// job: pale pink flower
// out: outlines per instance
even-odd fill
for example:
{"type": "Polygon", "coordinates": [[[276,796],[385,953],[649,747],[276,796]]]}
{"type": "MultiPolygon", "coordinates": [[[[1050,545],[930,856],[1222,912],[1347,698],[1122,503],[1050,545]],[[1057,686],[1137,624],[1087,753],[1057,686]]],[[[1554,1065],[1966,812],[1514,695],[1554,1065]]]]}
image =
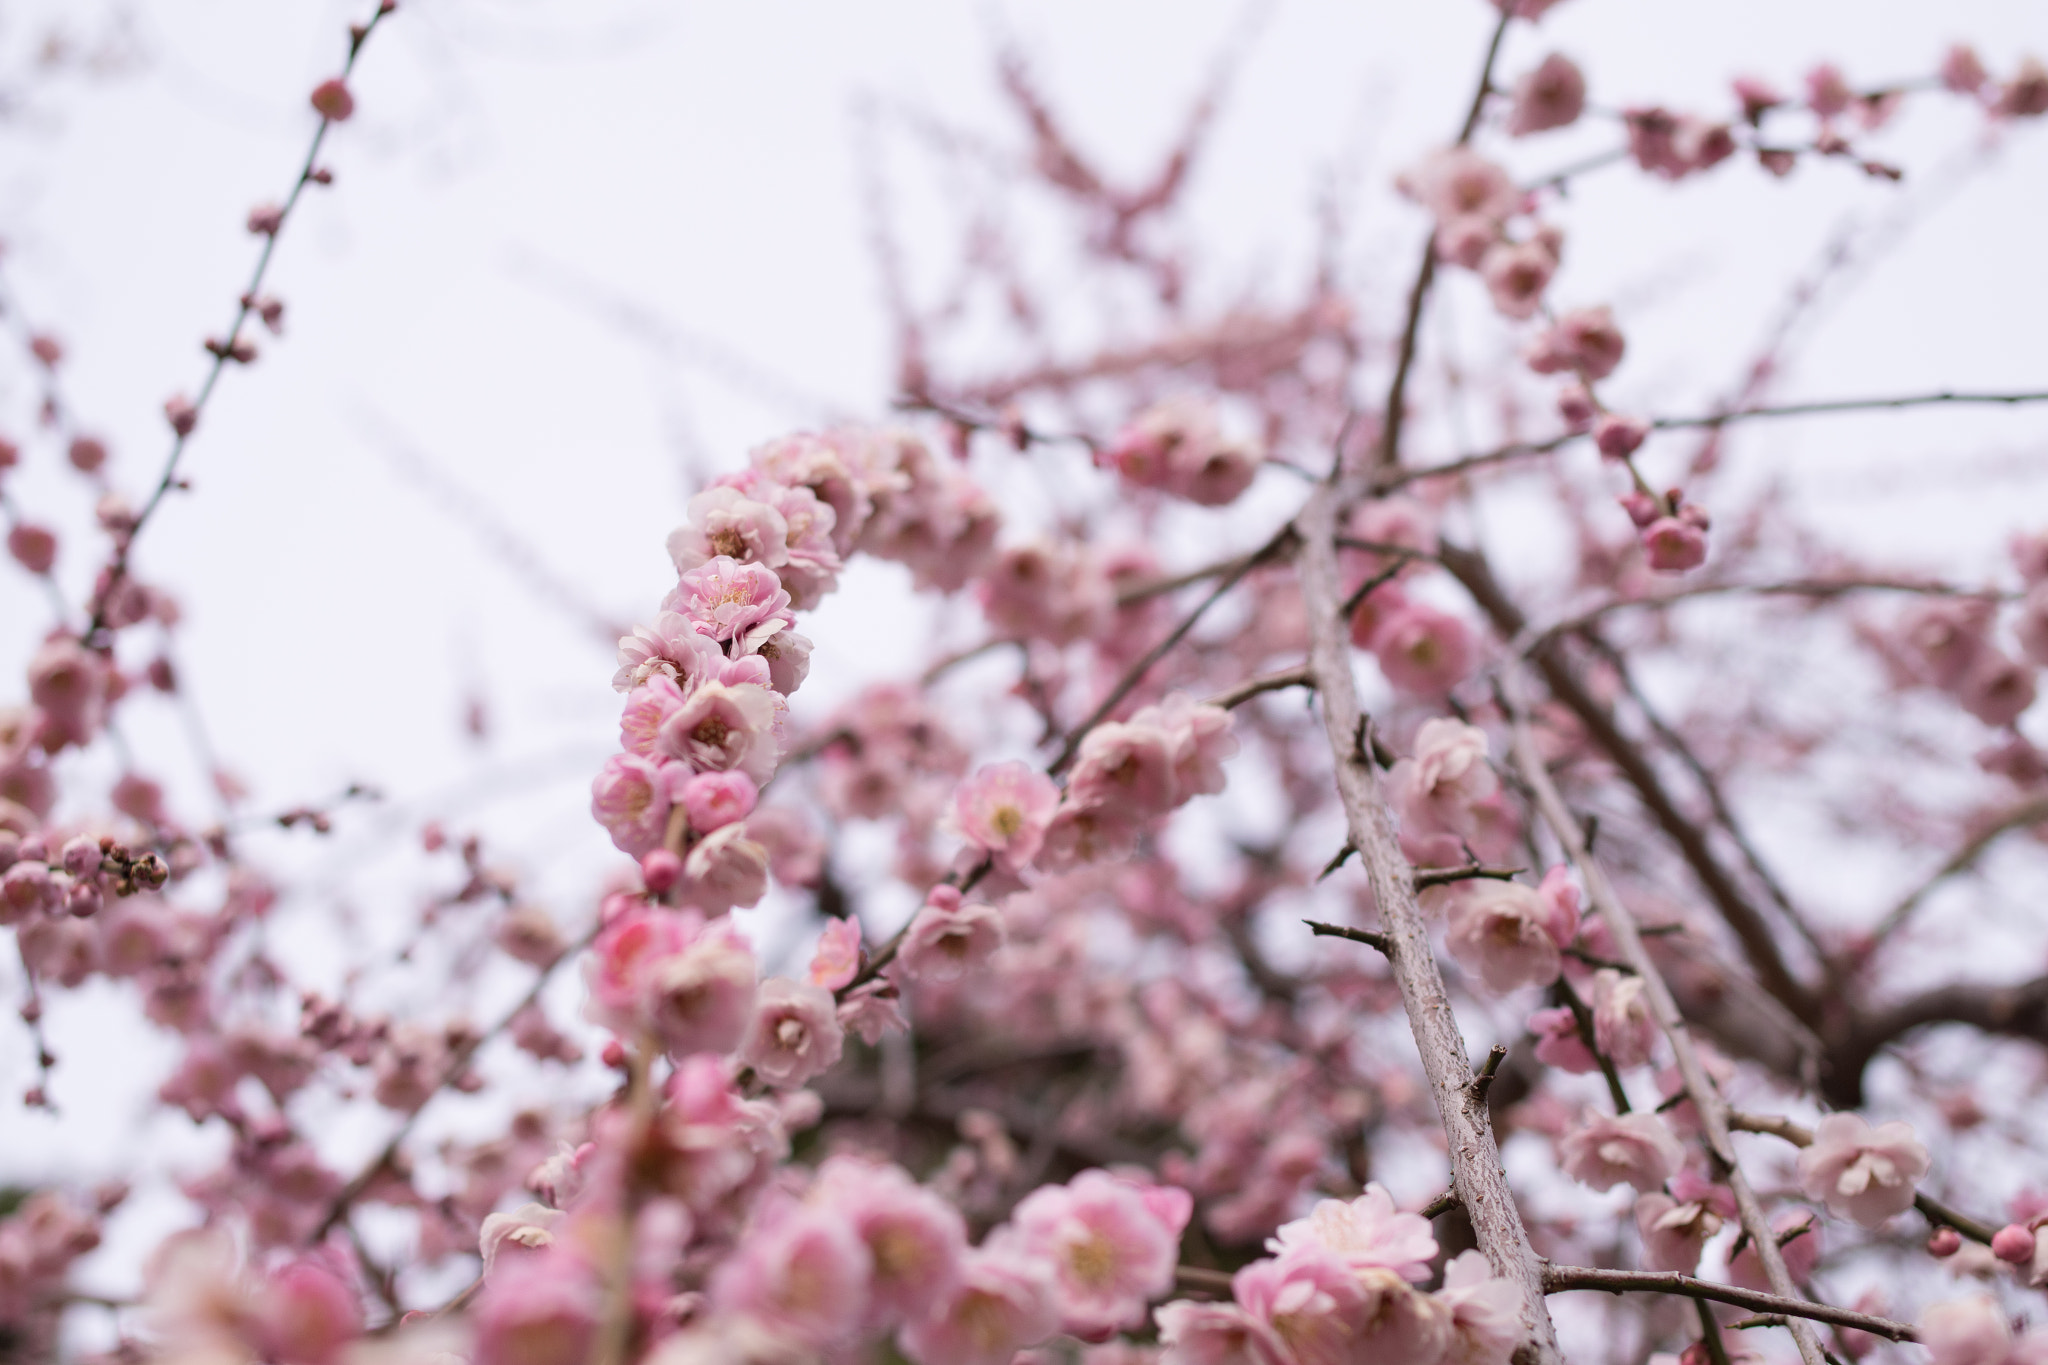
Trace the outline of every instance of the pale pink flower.
{"type": "Polygon", "coordinates": [[[1039,850],[1061,794],[1051,779],[1023,761],[1014,760],[983,766],[956,788],[950,811],[950,826],[972,845],[985,851],[1002,867],[1013,872],[1029,865],[1039,850]]]}
{"type": "Polygon", "coordinates": [[[1988,1295],[1935,1303],[1922,1311],[1918,1325],[1920,1343],[1929,1350],[1933,1365],[2004,1365],[2013,1344],[2010,1322],[2003,1308],[1988,1295]]]}
{"type": "Polygon", "coordinates": [[[645,758],[657,758],[659,732],[663,723],[684,707],[684,693],[670,676],[656,672],[629,694],[620,719],[620,738],[622,746],[627,752],[645,758]]]}
{"type": "Polygon", "coordinates": [[[985,1248],[969,1252],[962,1261],[960,1286],[937,1314],[909,1324],[901,1334],[900,1345],[916,1365],[1010,1365],[1017,1352],[1045,1340],[1060,1328],[1060,1316],[1046,1268],[1034,1258],[1001,1249],[985,1248]]]}
{"type": "Polygon", "coordinates": [[[773,878],[786,886],[816,887],[822,876],[826,851],[825,842],[809,818],[794,808],[783,806],[758,807],[748,819],[749,835],[767,849],[773,878]]]}
{"type": "Polygon", "coordinates": [[[665,834],[673,793],[688,772],[680,766],[630,754],[619,754],[609,758],[592,786],[592,815],[608,832],[617,848],[637,858],[659,846],[665,834]]]}
{"type": "Polygon", "coordinates": [[[1267,1327],[1279,1340],[1295,1365],[1353,1365],[1353,1343],[1365,1319],[1367,1294],[1356,1273],[1344,1261],[1315,1242],[1298,1245],[1277,1259],[1254,1261],[1233,1275],[1233,1297],[1249,1314],[1267,1327]]]}
{"type": "Polygon", "coordinates": [[[1666,516],[1658,518],[1642,529],[1640,536],[1648,566],[1656,572],[1681,573],[1698,567],[1706,560],[1707,544],[1704,529],[1687,518],[1666,516]]]}
{"type": "Polygon", "coordinates": [[[860,924],[852,918],[830,919],[821,934],[808,971],[809,982],[830,991],[836,991],[851,982],[858,971],[862,950],[862,933],[860,924]]]}
{"type": "Polygon", "coordinates": [[[1399,179],[1400,187],[1441,222],[1470,217],[1499,221],[1515,213],[1522,197],[1505,170],[1467,147],[1455,147],[1434,153],[1399,179]]]}
{"type": "Polygon", "coordinates": [[[1874,1127],[1853,1112],[1826,1115],[1815,1129],[1814,1142],[1800,1153],[1797,1164],[1801,1183],[1808,1197],[1823,1200],[1832,1213],[1850,1218],[1865,1228],[1875,1228],[1913,1204],[1916,1183],[1928,1173],[1932,1161],[1926,1148],[1915,1140],[1910,1124],[1897,1120],[1874,1127]]]}
{"type": "Polygon", "coordinates": [[[930,1316],[956,1292],[967,1247],[965,1226],[960,1214],[940,1196],[914,1182],[901,1168],[838,1155],[823,1163],[807,1200],[830,1208],[847,1221],[869,1250],[871,1269],[867,1323],[918,1322],[930,1316]]]}
{"type": "Polygon", "coordinates": [[[1501,241],[1503,236],[1500,220],[1480,214],[1468,214],[1439,222],[1435,236],[1436,247],[1439,258],[1467,269],[1477,269],[1489,249],[1501,241]]]}
{"type": "Polygon", "coordinates": [[[1475,648],[1470,630],[1459,618],[1419,602],[1409,601],[1384,616],[1373,631],[1369,644],[1389,682],[1402,691],[1423,697],[1442,697],[1473,671],[1475,648]]]}
{"type": "Polygon", "coordinates": [[[679,1058],[701,1053],[724,1055],[737,1047],[753,1018],[757,967],[749,946],[727,925],[716,925],[702,931],[680,951],[649,964],[644,1007],[645,1023],[669,1056],[679,1058]]]}
{"type": "Polygon", "coordinates": [[[845,1038],[832,994],[818,986],[774,976],[758,989],[753,1020],[740,1050],[741,1057],[767,1084],[784,1089],[800,1087],[838,1062],[845,1038]]]}
{"type": "Polygon", "coordinates": [[[2031,707],[2036,697],[2033,668],[2015,662],[1997,649],[1987,647],[1980,655],[1976,664],[1956,689],[1956,695],[1965,710],[1987,725],[2002,727],[2010,725],[2031,707]]]}
{"type": "Polygon", "coordinates": [[[1701,1200],[1681,1201],[1658,1190],[1640,1194],[1633,1213],[1644,1247],[1644,1265],[1651,1269],[1691,1274],[1697,1270],[1705,1242],[1717,1234],[1723,1225],[1722,1213],[1701,1200]]]}
{"type": "Polygon", "coordinates": [[[1993,604],[1981,598],[1925,601],[1908,610],[1901,619],[1899,636],[1921,680],[1932,686],[1948,690],[1957,689],[1972,672],[1990,646],[1989,638],[1994,612],[1993,604]]]}
{"type": "Polygon", "coordinates": [[[962,904],[960,892],[948,886],[935,887],[908,927],[898,958],[909,978],[951,982],[983,970],[1005,941],[1005,928],[1000,912],[988,904],[962,904]]]}
{"type": "Polygon", "coordinates": [[[1087,551],[1042,540],[1004,551],[978,582],[978,596],[984,613],[997,633],[1020,640],[1043,639],[1057,646],[1098,637],[1111,626],[1117,610],[1115,591],[1097,559],[1087,551]]]}
{"type": "Polygon", "coordinates": [[[664,610],[679,612],[700,632],[718,641],[734,640],[743,652],[751,643],[795,624],[788,595],[771,569],[755,564],[742,564],[727,556],[717,556],[683,574],[677,586],[663,602],[664,610]]]}
{"type": "Polygon", "coordinates": [[[833,514],[828,525],[834,547],[840,555],[850,554],[875,509],[872,495],[879,483],[873,470],[863,468],[870,447],[883,443],[894,448],[904,441],[919,444],[909,433],[837,431],[821,436],[801,433],[780,437],[754,449],[749,463],[769,480],[786,488],[807,490],[833,514]]]}
{"type": "Polygon", "coordinates": [[[1619,1071],[1649,1064],[1660,1030],[1650,1008],[1646,987],[1642,978],[1605,967],[1595,973],[1591,989],[1591,1009],[1598,1048],[1619,1071]]]}
{"type": "Polygon", "coordinates": [[[1081,806],[1068,799],[1056,810],[1037,860],[1040,867],[1056,873],[1092,863],[1122,859],[1133,851],[1141,826],[1133,814],[1110,805],[1081,806]]]}
{"type": "Polygon", "coordinates": [[[1527,1027],[1536,1039],[1534,1054],[1538,1061],[1573,1074],[1589,1074],[1600,1069],[1598,1061],[1579,1033],[1576,1018],[1568,1005],[1534,1012],[1527,1020],[1527,1027]]]}
{"type": "Polygon", "coordinates": [[[2015,632],[2027,661],[2039,667],[2048,668],[2048,581],[2040,581],[2032,586],[2019,606],[2015,632]]]}
{"type": "Polygon", "coordinates": [[[671,532],[666,545],[679,573],[686,573],[719,556],[776,569],[787,560],[788,525],[782,515],[770,505],[754,500],[733,487],[713,486],[694,495],[688,504],[689,525],[671,532]]]}
{"type": "Polygon", "coordinates": [[[528,1365],[533,1361],[585,1360],[595,1342],[603,1295],[596,1278],[583,1262],[556,1249],[509,1262],[481,1294],[471,1316],[475,1326],[474,1365],[528,1365]]]}
{"type": "Polygon", "coordinates": [[[1616,369],[1625,351],[1625,339],[1613,321],[1611,310],[1606,306],[1566,311],[1555,324],[1538,335],[1525,354],[1531,369],[1538,373],[1574,373],[1589,381],[1604,379],[1616,369]]]}
{"type": "Polygon", "coordinates": [[[894,982],[875,978],[850,991],[838,1008],[838,1017],[843,1029],[855,1033],[871,1047],[885,1035],[908,1030],[908,1020],[902,1011],[900,994],[894,982]]]}
{"type": "Polygon", "coordinates": [[[1958,94],[1978,94],[1989,80],[1989,75],[1981,60],[1971,47],[1963,44],[1954,44],[1947,50],[1939,69],[1939,75],[1945,89],[1958,94]]]}
{"type": "Polygon", "coordinates": [[[1419,1292],[1401,1276],[1382,1268],[1368,1268],[1355,1272],[1367,1295],[1354,1349],[1358,1360],[1411,1362],[1415,1365],[1437,1365],[1449,1343],[1452,1323],[1449,1307],[1433,1297],[1419,1292]]]}
{"type": "Polygon", "coordinates": [[[45,642],[29,660],[27,671],[30,701],[43,713],[46,747],[53,751],[66,744],[83,747],[91,741],[104,719],[110,670],[105,659],[68,636],[57,636],[45,642]]]}
{"type": "Polygon", "coordinates": [[[1439,1250],[1428,1221],[1419,1215],[1399,1211],[1385,1186],[1373,1181],[1361,1196],[1348,1202],[1321,1199],[1307,1217],[1282,1224],[1266,1248],[1280,1255],[1306,1242],[1317,1243],[1355,1269],[1374,1267],[1389,1270],[1418,1283],[1430,1277],[1429,1264],[1439,1250]]]}
{"type": "Polygon", "coordinates": [[[1510,243],[1502,242],[1488,249],[1480,261],[1479,272],[1489,291],[1496,310],[1508,318],[1520,320],[1534,316],[1541,305],[1542,297],[1557,267],[1557,257],[1539,242],[1510,243]]]}
{"type": "Polygon", "coordinates": [[[720,1263],[709,1285],[712,1303],[724,1310],[748,1313],[819,1348],[850,1338],[864,1315],[872,1262],[868,1249],[838,1209],[785,1206],[770,1209],[743,1237],[735,1251],[720,1263]]]}
{"type": "Polygon", "coordinates": [[[508,1264],[522,1255],[540,1251],[554,1244],[556,1231],[564,1216],[559,1210],[535,1203],[528,1203],[508,1212],[492,1212],[483,1221],[479,1241],[483,1276],[487,1283],[494,1279],[501,1261],[508,1264]]]}
{"type": "Polygon", "coordinates": [[[364,1318],[357,1294],[340,1274],[313,1256],[298,1258],[271,1272],[258,1291],[257,1320],[253,1334],[265,1356],[296,1365],[329,1365],[340,1357],[345,1347],[363,1334],[364,1318]]]}
{"type": "Polygon", "coordinates": [[[747,825],[736,823],[723,826],[692,844],[684,862],[684,879],[681,885],[684,898],[709,915],[721,915],[736,907],[750,907],[757,904],[768,888],[768,853],[763,846],[747,837],[747,825]]]}
{"type": "Polygon", "coordinates": [[[1505,992],[1527,985],[1548,985],[1557,979],[1561,967],[1560,946],[1553,934],[1551,908],[1537,891],[1519,883],[1479,877],[1450,886],[1446,947],[1461,966],[1477,973],[1490,991],[1505,992]]]}
{"type": "Polygon", "coordinates": [[[1414,756],[1397,761],[1388,778],[1390,799],[1401,821],[1401,845],[1417,866],[1448,866],[1464,862],[1461,845],[1478,830],[1477,806],[1499,793],[1499,779],[1487,762],[1488,740],[1483,730],[1446,717],[1425,721],[1418,732],[1414,756]]]}
{"type": "Polygon", "coordinates": [[[707,834],[745,818],[754,810],[758,795],[758,788],[753,780],[740,770],[697,773],[681,785],[677,801],[686,811],[691,829],[700,834],[707,834]]]}
{"type": "Polygon", "coordinates": [[[1515,84],[1507,125],[1510,135],[1519,137],[1567,126],[1577,120],[1583,110],[1586,93],[1586,78],[1577,66],[1562,54],[1552,53],[1515,84]]]}
{"type": "Polygon", "coordinates": [[[1050,1264],[1064,1331],[1099,1340],[1113,1331],[1142,1324],[1149,1301],[1171,1289],[1179,1242],[1193,1203],[1185,1192],[1171,1187],[1143,1187],[1100,1170],[1088,1170],[1063,1186],[1044,1186],[1030,1193],[1016,1206],[1008,1234],[1023,1252],[1050,1264]]]}
{"type": "Polygon", "coordinates": [[[612,679],[615,690],[628,693],[656,675],[666,676],[686,690],[724,661],[724,654],[711,636],[697,630],[689,619],[673,610],[661,613],[653,627],[639,627],[618,642],[618,670],[612,679]]]}
{"type": "Polygon", "coordinates": [[[779,754],[775,725],[781,702],[765,685],[705,683],[689,694],[682,706],[667,716],[658,734],[661,750],[700,771],[738,769],[759,786],[773,775],[779,754]]]}
{"type": "Polygon", "coordinates": [[[1595,445],[1604,458],[1618,461],[1626,459],[1640,447],[1649,434],[1650,428],[1648,421],[1642,418],[1609,412],[1597,417],[1592,430],[1595,445]]]}
{"type": "Polygon", "coordinates": [[[1109,722],[1094,727],[1082,741],[1067,789],[1067,802],[1081,807],[1112,806],[1127,820],[1141,820],[1166,812],[1176,805],[1179,798],[1173,737],[1156,725],[1125,722],[1109,722]]]}
{"type": "Polygon", "coordinates": [[[1213,406],[1201,399],[1181,395],[1153,405],[1127,426],[1101,454],[1102,462],[1112,465],[1127,479],[1141,486],[1159,488],[1202,505],[1221,506],[1235,500],[1254,479],[1264,456],[1249,444],[1224,438],[1213,406]]]}
{"type": "Polygon", "coordinates": [[[1201,1303],[1180,1298],[1153,1310],[1163,1351],[1158,1365],[1289,1365],[1285,1348],[1270,1326],[1234,1303],[1201,1303]]]}
{"type": "Polygon", "coordinates": [[[768,667],[768,685],[786,698],[799,688],[808,675],[813,642],[807,637],[788,628],[766,635],[751,635],[744,644],[753,656],[762,659],[768,667]]]}
{"type": "Polygon", "coordinates": [[[1618,1184],[1628,1184],[1643,1192],[1659,1189],[1683,1165],[1684,1149],[1657,1114],[1640,1112],[1611,1116],[1588,1110],[1580,1127],[1559,1141],[1560,1159],[1569,1176],[1603,1193],[1618,1184]]]}
{"type": "Polygon", "coordinates": [[[1450,1311],[1450,1332],[1444,1355],[1445,1365],[1507,1365],[1522,1334],[1521,1295],[1512,1282],[1494,1275],[1483,1252],[1467,1251],[1448,1261],[1437,1300],[1450,1311]]]}
{"type": "Polygon", "coordinates": [[[1239,742],[1231,731],[1231,713],[1219,707],[1202,703],[1181,692],[1172,692],[1156,705],[1142,708],[1131,716],[1131,724],[1155,728],[1169,737],[1173,759],[1176,799],[1183,802],[1194,796],[1220,793],[1227,784],[1222,764],[1239,751],[1239,742]]]}
{"type": "Polygon", "coordinates": [[[1515,17],[1532,22],[1540,20],[1547,11],[1555,6],[1560,0],[1493,0],[1494,8],[1502,12],[1508,12],[1511,6],[1515,17]]]}

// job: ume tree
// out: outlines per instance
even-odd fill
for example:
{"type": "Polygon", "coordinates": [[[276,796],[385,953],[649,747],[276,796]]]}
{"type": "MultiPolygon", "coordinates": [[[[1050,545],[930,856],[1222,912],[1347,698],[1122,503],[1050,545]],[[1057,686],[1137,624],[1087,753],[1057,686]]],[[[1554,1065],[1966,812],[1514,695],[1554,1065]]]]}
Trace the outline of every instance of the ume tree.
{"type": "MultiPolygon", "coordinates": [[[[1567,267],[1589,178],[1764,182],[1788,195],[1815,174],[1912,181],[1871,140],[1927,103],[1969,108],[1977,137],[2023,139],[2048,109],[2048,69],[2022,53],[1929,52],[1924,72],[1872,88],[1825,64],[1781,85],[1739,74],[1712,108],[1604,107],[1599,75],[1544,42],[1544,0],[1490,10],[1461,122],[1406,154],[1407,250],[1366,293],[1321,270],[1293,294],[1215,312],[1178,225],[1220,98],[1205,99],[1149,177],[1103,171],[1014,53],[998,75],[1016,119],[1006,153],[920,130],[1070,225],[1068,287],[1039,290],[985,203],[943,291],[879,232],[897,353],[885,418],[769,439],[695,492],[616,660],[617,750],[590,778],[589,811],[619,856],[579,906],[541,909],[480,841],[415,830],[458,879],[420,915],[415,938],[462,948],[427,960],[521,972],[525,994],[497,1018],[400,1011],[295,980],[266,945],[277,876],[128,759],[119,724],[132,698],[176,693],[177,587],[147,573],[149,532],[178,512],[208,427],[283,316],[266,272],[351,129],[353,71],[408,14],[383,0],[350,33],[336,76],[313,89],[304,169],[248,217],[256,263],[199,386],[164,403],[170,452],[153,484],[121,488],[60,400],[62,345],[24,326],[14,366],[48,392],[39,421],[0,443],[0,497],[14,569],[46,585],[51,622],[8,621],[33,654],[0,716],[0,923],[18,956],[15,1039],[38,1078],[7,1103],[46,1108],[66,1050],[44,1003],[99,979],[116,982],[178,1050],[156,1102],[225,1137],[218,1166],[182,1174],[187,1220],[130,1269],[135,1295],[101,1293],[82,1269],[128,1208],[126,1187],[13,1189],[0,1207],[0,1356],[15,1360],[592,1365],[802,1362],[1549,1365],[1561,1360],[2048,1361],[2048,1178],[2042,1164],[2048,980],[1975,916],[1980,862],[2037,873],[2048,808],[2036,683],[2048,660],[2048,503],[1992,574],[1951,572],[1830,534],[1746,460],[1745,436],[1784,417],[2040,404],[2048,391],[1903,391],[1779,401],[1770,346],[1719,404],[1683,412],[1632,407],[1627,302],[1578,295],[1567,267]],[[807,625],[864,556],[983,623],[969,649],[887,643],[896,679],[809,711],[807,625]],[[490,1133],[427,1141],[420,1122],[456,1092],[487,1100],[508,1066],[558,1078],[556,1102],[500,1104],[490,1133]],[[30,461],[66,461],[96,497],[97,541],[65,544],[17,489],[30,461]],[[1447,295],[1488,307],[1505,362],[1449,380],[1432,333],[1447,295]],[[1547,133],[1602,126],[1607,152],[1531,176],[1547,133]],[[1852,868],[1872,849],[1917,872],[1872,898],[1852,868]],[[82,601],[53,572],[60,553],[98,565],[82,601]],[[1796,876],[1768,823],[1808,830],[1796,876]],[[776,898],[804,908],[794,939],[759,909],[776,898]],[[997,494],[1039,479],[1050,516],[997,494]],[[1439,419],[1484,386],[1491,414],[1439,419]],[[1099,304],[1119,326],[1076,348],[1099,304]],[[365,1160],[338,1133],[379,1133],[365,1160]]],[[[269,818],[325,832],[332,814],[310,805],[269,818]]]]}

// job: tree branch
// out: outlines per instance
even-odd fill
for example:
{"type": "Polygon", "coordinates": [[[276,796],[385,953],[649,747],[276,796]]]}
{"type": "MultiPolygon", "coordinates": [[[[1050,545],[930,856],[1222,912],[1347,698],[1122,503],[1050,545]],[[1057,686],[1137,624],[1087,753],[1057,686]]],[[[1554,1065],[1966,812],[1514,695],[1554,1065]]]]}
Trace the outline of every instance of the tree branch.
{"type": "Polygon", "coordinates": [[[1978,832],[1932,874],[1897,903],[1884,917],[1872,934],[1875,941],[1882,944],[1909,919],[1929,895],[1948,879],[1971,869],[1992,844],[2009,832],[2048,821],[2048,795],[2025,801],[2009,809],[1989,826],[1978,832]]]}
{"type": "Polygon", "coordinates": [[[1542,1275],[1546,1294],[1593,1289],[1612,1293],[1637,1292],[1663,1293],[1724,1303],[1791,1318],[1801,1318],[1864,1331],[1895,1341],[1918,1341],[1917,1330],[1909,1324],[1816,1303],[1702,1280],[1687,1274],[1604,1269],[1553,1265],[1546,1267],[1542,1275]]]}

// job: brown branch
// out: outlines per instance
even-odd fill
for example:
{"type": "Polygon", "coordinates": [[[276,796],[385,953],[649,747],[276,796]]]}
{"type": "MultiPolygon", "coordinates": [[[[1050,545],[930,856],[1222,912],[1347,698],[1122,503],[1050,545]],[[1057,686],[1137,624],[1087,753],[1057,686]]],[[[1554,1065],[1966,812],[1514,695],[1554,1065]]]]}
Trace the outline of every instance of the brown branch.
{"type": "Polygon", "coordinates": [[[1643,596],[1611,600],[1528,633],[1517,645],[1517,652],[1525,656],[1540,644],[1557,636],[1575,634],[1616,612],[1637,608],[1655,610],[1686,601],[1715,596],[1743,594],[1829,600],[1857,592],[1890,592],[1934,596],[2012,600],[2017,594],[1984,589],[1969,589],[1934,581],[1889,579],[1786,579],[1761,583],[1703,582],[1643,596]]]}
{"type": "Polygon", "coordinates": [[[1231,710],[1261,694],[1299,686],[1312,688],[1313,682],[1304,666],[1249,678],[1206,699],[1205,704],[1231,710]]]}
{"type": "Polygon", "coordinates": [[[1393,950],[1387,935],[1377,932],[1310,920],[1304,920],[1316,937],[1337,937],[1369,946],[1385,955],[1391,956],[1393,950]]]}
{"type": "Polygon", "coordinates": [[[1912,1325],[1822,1304],[1703,1280],[1686,1274],[1551,1265],[1543,1271],[1545,1293],[1595,1290],[1618,1294],[1626,1292],[1662,1293],[1725,1303],[1788,1318],[1808,1319],[1868,1332],[1895,1341],[1918,1341],[1917,1332],[1912,1325]]]}
{"type": "Polygon", "coordinates": [[[1214,1293],[1229,1297],[1233,1292],[1232,1275],[1228,1272],[1200,1267],[1182,1265],[1176,1267],[1175,1274],[1176,1287],[1185,1290],[1214,1293]]]}
{"type": "Polygon", "coordinates": [[[1988,849],[2006,833],[2048,820],[2048,796],[2034,798],[2010,808],[1991,824],[1972,837],[1933,873],[1898,902],[1879,923],[1872,936],[1879,943],[1883,943],[1909,919],[1929,895],[1948,879],[1971,869],[1988,849]]]}
{"type": "MultiPolygon", "coordinates": [[[[1564,802],[1544,763],[1524,706],[1515,694],[1518,678],[1511,674],[1505,685],[1513,731],[1513,750],[1517,766],[1544,820],[1576,869],[1623,957],[1640,975],[1653,1013],[1673,1049],[1686,1092],[1698,1112],[1707,1149],[1734,1196],[1744,1231],[1751,1237],[1774,1293],[1796,1304],[1800,1301],[1759,1199],[1737,1161],[1731,1141],[1726,1106],[1703,1065],[1668,986],[1648,952],[1633,917],[1586,846],[1581,827],[1564,802]]],[[[1810,1328],[1795,1320],[1789,1328],[1805,1365],[1824,1365],[1824,1353],[1810,1328]]]]}
{"type": "Polygon", "coordinates": [[[1347,628],[1338,613],[1341,594],[1334,536],[1351,487],[1329,482],[1317,490],[1295,522],[1300,535],[1299,568],[1310,643],[1310,666],[1322,705],[1325,729],[1351,844],[1359,851],[1385,929],[1386,951],[1444,1128],[1455,1189],[1469,1214],[1478,1245],[1495,1271],[1523,1294],[1523,1365],[1556,1365],[1560,1358],[1554,1328],[1543,1305],[1539,1263],[1505,1178],[1486,1106],[1474,1102],[1468,1087],[1473,1078],[1469,1055],[1431,947],[1428,928],[1416,902],[1412,870],[1401,853],[1375,769],[1358,744],[1362,726],[1352,673],[1347,628]]]}

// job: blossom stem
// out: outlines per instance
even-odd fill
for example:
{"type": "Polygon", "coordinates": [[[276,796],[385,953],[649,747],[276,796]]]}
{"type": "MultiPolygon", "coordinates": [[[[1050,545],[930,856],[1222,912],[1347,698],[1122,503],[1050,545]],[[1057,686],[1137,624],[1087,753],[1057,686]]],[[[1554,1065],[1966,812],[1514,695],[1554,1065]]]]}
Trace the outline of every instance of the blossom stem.
{"type": "Polygon", "coordinates": [[[1917,1329],[1905,1323],[1839,1308],[1703,1280],[1687,1274],[1550,1265],[1543,1270],[1545,1293],[1597,1290],[1613,1293],[1636,1292],[1663,1293],[1728,1304],[1761,1312],[1828,1323],[1880,1335],[1894,1341],[1917,1341],[1917,1329]]]}

